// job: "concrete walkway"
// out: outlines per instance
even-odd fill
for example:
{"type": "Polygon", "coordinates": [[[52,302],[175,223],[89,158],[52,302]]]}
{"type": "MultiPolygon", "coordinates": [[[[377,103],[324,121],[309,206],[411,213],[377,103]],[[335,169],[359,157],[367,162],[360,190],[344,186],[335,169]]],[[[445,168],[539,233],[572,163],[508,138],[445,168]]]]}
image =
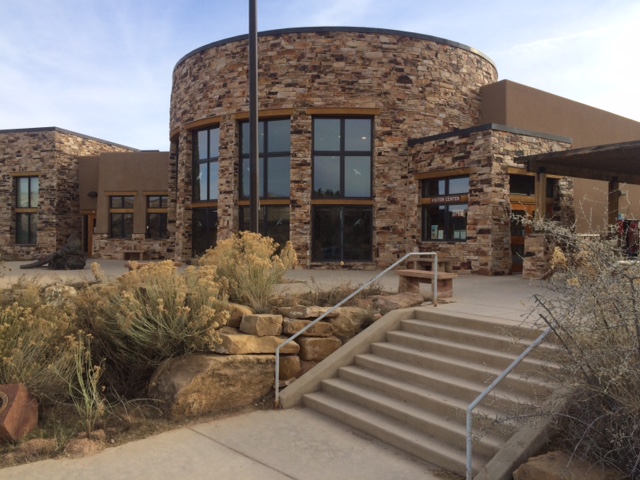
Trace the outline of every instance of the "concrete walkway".
{"type": "MultiPolygon", "coordinates": [[[[256,479],[336,480],[345,479],[410,479],[441,480],[436,468],[308,409],[257,411],[219,419],[189,427],[184,427],[106,450],[98,454],[79,459],[54,459],[0,470],[0,479],[170,479],[201,479],[210,478],[219,480],[256,479]]],[[[453,300],[441,304],[436,308],[521,321],[528,310],[533,292],[541,287],[517,276],[497,277],[459,276],[455,282],[453,300]]],[[[282,287],[285,291],[297,291],[318,285],[324,288],[345,283],[356,285],[365,283],[378,273],[357,271],[295,270],[287,275],[288,283],[282,287]]],[[[28,278],[36,277],[43,281],[92,278],[89,268],[79,272],[51,272],[43,269],[19,270],[19,265],[27,262],[7,262],[2,283],[7,284],[16,281],[22,273],[28,278]]],[[[99,261],[106,275],[114,277],[127,271],[122,261],[99,261]]],[[[388,273],[379,282],[390,291],[397,288],[397,276],[388,273]]]]}

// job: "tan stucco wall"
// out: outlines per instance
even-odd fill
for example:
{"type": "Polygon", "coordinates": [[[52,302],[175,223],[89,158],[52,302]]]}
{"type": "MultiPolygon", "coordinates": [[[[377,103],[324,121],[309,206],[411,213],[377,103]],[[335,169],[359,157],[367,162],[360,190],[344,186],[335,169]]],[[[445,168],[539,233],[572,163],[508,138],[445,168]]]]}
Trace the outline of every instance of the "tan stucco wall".
{"type": "MultiPolygon", "coordinates": [[[[131,153],[104,154],[97,157],[82,159],[81,164],[82,179],[88,179],[88,175],[96,175],[98,182],[96,190],[98,196],[94,199],[97,213],[92,255],[96,258],[109,258],[122,259],[125,250],[144,250],[149,258],[166,258],[168,249],[172,249],[170,240],[154,240],[146,238],[146,199],[149,194],[167,194],[167,186],[169,179],[169,152],[138,152],[131,153]],[[134,196],[134,222],[132,239],[109,239],[109,194],[128,194],[134,196]],[[85,164],[87,169],[83,171],[85,164]]],[[[82,205],[90,205],[92,201],[86,194],[82,205]]],[[[88,189],[83,186],[83,191],[88,189]]]]}
{"type": "MultiPolygon", "coordinates": [[[[630,141],[640,140],[640,123],[587,105],[507,80],[498,82],[482,87],[482,123],[492,122],[528,130],[570,137],[573,141],[572,148],[577,148],[630,141]]],[[[582,179],[575,179],[574,186],[578,231],[585,232],[602,230],[606,226],[607,182],[582,179]]],[[[620,211],[634,218],[640,218],[640,186],[626,185],[621,189],[628,194],[620,200],[620,211]]]]}

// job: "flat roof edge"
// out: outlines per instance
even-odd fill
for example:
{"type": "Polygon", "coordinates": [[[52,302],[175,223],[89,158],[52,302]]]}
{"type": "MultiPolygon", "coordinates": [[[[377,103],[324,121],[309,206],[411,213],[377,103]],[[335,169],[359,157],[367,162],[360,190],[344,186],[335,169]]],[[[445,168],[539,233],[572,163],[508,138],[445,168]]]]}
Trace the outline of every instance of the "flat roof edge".
{"type": "Polygon", "coordinates": [[[569,137],[560,136],[541,132],[537,132],[493,123],[490,123],[468,128],[430,136],[414,139],[409,139],[408,142],[409,147],[428,142],[459,136],[464,136],[491,130],[527,136],[529,136],[567,143],[573,143],[573,139],[569,137]]]}
{"type": "Polygon", "coordinates": [[[44,127],[26,128],[12,129],[0,130],[0,134],[27,133],[33,133],[50,131],[68,134],[103,143],[114,146],[129,149],[135,152],[139,151],[138,149],[128,146],[109,141],[95,137],[54,126],[52,127],[44,127]]]}
{"type": "MultiPolygon", "coordinates": [[[[333,32],[356,33],[383,34],[406,37],[429,41],[442,44],[469,51],[487,60],[497,70],[495,63],[492,59],[485,54],[474,48],[451,40],[429,35],[390,29],[386,29],[366,27],[332,26],[321,26],[317,27],[304,27],[277,29],[260,32],[258,32],[258,37],[282,35],[301,33],[329,33],[333,32]]],[[[190,57],[199,53],[215,47],[244,40],[248,40],[248,34],[243,34],[213,42],[197,48],[180,58],[174,67],[174,71],[182,63],[190,57]]]]}

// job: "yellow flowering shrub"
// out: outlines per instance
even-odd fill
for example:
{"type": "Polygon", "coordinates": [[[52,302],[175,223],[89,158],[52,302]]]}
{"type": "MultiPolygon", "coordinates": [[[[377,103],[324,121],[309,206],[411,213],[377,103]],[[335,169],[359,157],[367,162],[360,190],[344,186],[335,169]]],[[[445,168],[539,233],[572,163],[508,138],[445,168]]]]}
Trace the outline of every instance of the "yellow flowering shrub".
{"type": "Polygon", "coordinates": [[[164,360],[171,357],[192,352],[210,352],[219,341],[218,329],[226,323],[228,316],[224,294],[217,281],[214,266],[189,267],[182,273],[178,272],[172,261],[146,265],[135,269],[111,283],[95,285],[80,292],[76,302],[80,327],[93,336],[92,348],[96,357],[105,359],[105,370],[102,378],[110,388],[125,396],[134,396],[143,393],[155,368],[164,360]]]}
{"type": "MultiPolygon", "coordinates": [[[[70,336],[74,326],[74,316],[60,307],[43,304],[28,308],[15,303],[0,309],[0,384],[23,383],[41,403],[46,403],[65,400],[69,395],[68,385],[74,375],[74,365],[73,356],[68,346],[70,336]]],[[[30,297],[28,302],[33,303],[34,299],[30,297]]]]}
{"type": "Polygon", "coordinates": [[[297,256],[289,241],[278,254],[279,245],[271,238],[255,233],[244,231],[228,239],[220,241],[214,249],[207,251],[200,261],[201,268],[215,267],[217,281],[224,289],[231,301],[248,305],[258,313],[267,312],[276,292],[276,286],[282,282],[286,271],[294,267],[297,263],[297,256]]]}

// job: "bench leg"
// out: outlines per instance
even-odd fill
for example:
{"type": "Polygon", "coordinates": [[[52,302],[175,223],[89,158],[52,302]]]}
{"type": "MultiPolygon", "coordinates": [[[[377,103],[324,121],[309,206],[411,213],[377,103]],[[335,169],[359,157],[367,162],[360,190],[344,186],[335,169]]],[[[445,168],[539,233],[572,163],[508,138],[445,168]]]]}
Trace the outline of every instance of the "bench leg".
{"type": "Polygon", "coordinates": [[[420,284],[419,279],[417,279],[400,276],[399,281],[398,292],[401,293],[407,292],[412,293],[420,293],[420,284]]]}
{"type": "Polygon", "coordinates": [[[438,298],[451,298],[453,295],[453,279],[438,279],[437,286],[438,284],[438,298]]]}

